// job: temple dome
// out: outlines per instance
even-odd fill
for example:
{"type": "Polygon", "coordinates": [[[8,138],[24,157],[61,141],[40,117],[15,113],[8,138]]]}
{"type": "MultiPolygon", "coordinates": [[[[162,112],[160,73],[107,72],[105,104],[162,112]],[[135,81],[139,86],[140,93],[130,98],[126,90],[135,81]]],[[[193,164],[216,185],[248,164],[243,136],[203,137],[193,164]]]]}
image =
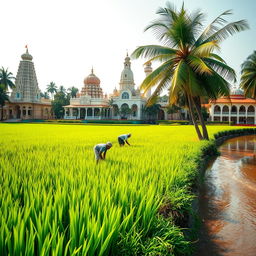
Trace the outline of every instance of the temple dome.
{"type": "Polygon", "coordinates": [[[240,89],[236,87],[231,90],[231,95],[244,95],[244,94],[243,90],[240,89]]]}
{"type": "Polygon", "coordinates": [[[93,98],[103,98],[103,92],[101,87],[100,86],[100,79],[93,73],[93,69],[92,68],[91,74],[84,79],[84,85],[81,91],[81,94],[79,95],[83,96],[87,95],[92,97],[93,98]]]}
{"type": "Polygon", "coordinates": [[[93,69],[92,68],[91,74],[87,76],[84,80],[84,85],[95,85],[99,86],[100,84],[100,79],[93,73],[93,69]]]}
{"type": "Polygon", "coordinates": [[[26,49],[26,53],[22,54],[21,56],[22,60],[25,60],[32,61],[33,58],[32,55],[29,54],[28,49],[26,49]]]}

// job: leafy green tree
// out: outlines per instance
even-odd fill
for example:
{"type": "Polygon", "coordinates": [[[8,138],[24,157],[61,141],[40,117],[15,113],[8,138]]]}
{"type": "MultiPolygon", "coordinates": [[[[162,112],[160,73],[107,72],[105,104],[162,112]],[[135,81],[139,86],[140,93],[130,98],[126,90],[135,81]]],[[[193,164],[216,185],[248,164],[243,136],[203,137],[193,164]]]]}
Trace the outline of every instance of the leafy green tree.
{"type": "Polygon", "coordinates": [[[51,95],[51,99],[53,99],[54,93],[58,92],[57,91],[57,87],[55,83],[54,82],[50,82],[50,84],[48,84],[46,89],[48,93],[52,94],[51,95]]]}
{"type": "Polygon", "coordinates": [[[153,121],[157,121],[156,120],[158,116],[158,114],[161,108],[161,105],[159,104],[153,103],[155,104],[148,105],[144,107],[143,107],[142,111],[144,115],[145,115],[147,120],[153,121]]]}
{"type": "Polygon", "coordinates": [[[214,52],[220,49],[219,44],[229,36],[248,28],[248,23],[244,20],[228,23],[224,18],[232,12],[226,11],[216,18],[209,26],[204,29],[202,23],[204,16],[201,12],[197,11],[191,14],[183,6],[178,11],[168,2],[165,8],[160,8],[157,12],[160,18],[152,22],[144,31],[152,30],[162,44],[163,45],[152,45],[140,46],[133,52],[132,57],[137,58],[142,57],[148,59],[146,63],[157,61],[161,63],[154,71],[145,78],[141,85],[142,90],[147,91],[154,86],[156,87],[149,102],[161,93],[164,89],[169,88],[169,100],[170,104],[176,104],[180,96],[184,97],[188,107],[189,112],[197,133],[199,139],[208,139],[208,134],[201,110],[201,98],[207,96],[212,100],[224,95],[229,95],[229,81],[236,81],[235,73],[233,69],[227,65],[223,59],[214,52]],[[199,119],[202,129],[200,130],[195,118],[194,111],[198,114],[199,119]]]}
{"type": "Polygon", "coordinates": [[[59,91],[54,96],[54,100],[52,102],[52,109],[55,116],[55,117],[59,119],[64,117],[64,110],[63,106],[68,105],[70,104],[70,100],[69,96],[64,94],[63,92],[59,91]]]}
{"type": "Polygon", "coordinates": [[[6,101],[9,101],[9,97],[6,91],[6,88],[4,84],[0,84],[0,98],[1,114],[1,122],[3,119],[3,108],[5,104],[6,101]]]}
{"type": "Polygon", "coordinates": [[[73,86],[73,87],[68,88],[68,93],[70,94],[71,98],[76,98],[77,92],[79,91],[78,88],[77,88],[73,86]]]}
{"type": "Polygon", "coordinates": [[[14,78],[12,73],[8,71],[8,68],[4,69],[3,66],[0,70],[0,84],[4,86],[3,88],[6,92],[8,89],[12,89],[15,88],[15,85],[13,81],[16,79],[14,78]]]}
{"type": "Polygon", "coordinates": [[[241,76],[241,81],[240,85],[241,87],[244,91],[246,96],[249,97],[256,99],[256,51],[254,51],[253,54],[250,55],[242,65],[241,76]]]}

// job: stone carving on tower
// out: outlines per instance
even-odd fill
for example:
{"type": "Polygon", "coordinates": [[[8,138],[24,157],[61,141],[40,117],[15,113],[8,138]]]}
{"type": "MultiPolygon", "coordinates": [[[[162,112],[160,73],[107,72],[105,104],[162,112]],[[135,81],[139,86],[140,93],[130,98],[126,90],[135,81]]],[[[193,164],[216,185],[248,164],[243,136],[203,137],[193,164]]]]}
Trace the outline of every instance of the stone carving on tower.
{"type": "Polygon", "coordinates": [[[22,60],[20,61],[18,70],[16,78],[15,87],[12,92],[10,98],[12,102],[29,102],[33,103],[34,102],[36,103],[41,101],[40,92],[38,85],[34,64],[32,61],[33,57],[29,53],[27,48],[25,53],[21,55],[22,60]]]}

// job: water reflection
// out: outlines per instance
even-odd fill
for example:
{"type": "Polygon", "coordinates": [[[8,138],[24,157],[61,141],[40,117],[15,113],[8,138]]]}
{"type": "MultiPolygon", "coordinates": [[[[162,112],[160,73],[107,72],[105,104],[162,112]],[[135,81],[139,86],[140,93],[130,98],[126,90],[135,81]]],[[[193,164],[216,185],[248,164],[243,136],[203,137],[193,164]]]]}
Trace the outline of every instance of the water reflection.
{"type": "Polygon", "coordinates": [[[256,136],[245,136],[236,138],[229,140],[220,147],[221,155],[209,167],[205,175],[205,182],[200,192],[199,203],[199,213],[203,221],[200,235],[199,248],[196,255],[200,255],[215,256],[219,255],[232,256],[238,255],[255,256],[256,254],[256,159],[256,136]]]}

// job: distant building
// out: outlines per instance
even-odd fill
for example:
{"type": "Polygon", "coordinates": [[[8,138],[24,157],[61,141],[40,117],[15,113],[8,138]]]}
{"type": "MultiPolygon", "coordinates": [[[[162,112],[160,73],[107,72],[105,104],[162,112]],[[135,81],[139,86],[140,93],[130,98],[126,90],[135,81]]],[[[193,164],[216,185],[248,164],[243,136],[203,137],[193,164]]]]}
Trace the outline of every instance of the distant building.
{"type": "Polygon", "coordinates": [[[222,97],[214,101],[209,101],[209,105],[210,121],[218,121],[222,122],[223,121],[232,122],[236,124],[256,124],[256,100],[249,98],[245,98],[243,91],[237,89],[233,89],[229,97],[222,97]]]}
{"type": "MultiPolygon", "coordinates": [[[[77,97],[70,100],[70,105],[64,106],[65,112],[65,119],[116,119],[141,120],[145,118],[143,111],[145,107],[147,100],[151,95],[150,89],[144,97],[139,88],[135,88],[134,77],[131,68],[131,63],[130,58],[127,53],[124,63],[124,67],[121,73],[121,76],[119,84],[119,89],[115,88],[112,94],[108,96],[103,94],[102,88],[100,86],[100,79],[96,76],[92,70],[91,74],[84,79],[84,85],[81,90],[77,95],[77,97]]],[[[162,103],[162,107],[159,111],[158,119],[167,119],[167,103],[162,103]]],[[[151,64],[147,64],[144,69],[146,76],[152,72],[151,64]]]]}
{"type": "Polygon", "coordinates": [[[15,86],[11,93],[10,102],[6,102],[5,106],[3,108],[3,120],[14,119],[47,119],[51,118],[51,101],[41,98],[36,75],[34,64],[32,61],[33,57],[29,53],[27,48],[25,53],[21,56],[22,60],[20,62],[18,70],[16,77],[15,86]]]}
{"type": "Polygon", "coordinates": [[[89,120],[94,119],[102,119],[100,118],[109,119],[110,117],[110,108],[107,96],[103,94],[102,88],[100,86],[100,80],[94,73],[93,68],[90,73],[84,80],[84,85],[82,88],[80,93],[78,92],[76,98],[70,98],[70,105],[64,106],[65,111],[64,119],[85,119],[89,120]]]}

